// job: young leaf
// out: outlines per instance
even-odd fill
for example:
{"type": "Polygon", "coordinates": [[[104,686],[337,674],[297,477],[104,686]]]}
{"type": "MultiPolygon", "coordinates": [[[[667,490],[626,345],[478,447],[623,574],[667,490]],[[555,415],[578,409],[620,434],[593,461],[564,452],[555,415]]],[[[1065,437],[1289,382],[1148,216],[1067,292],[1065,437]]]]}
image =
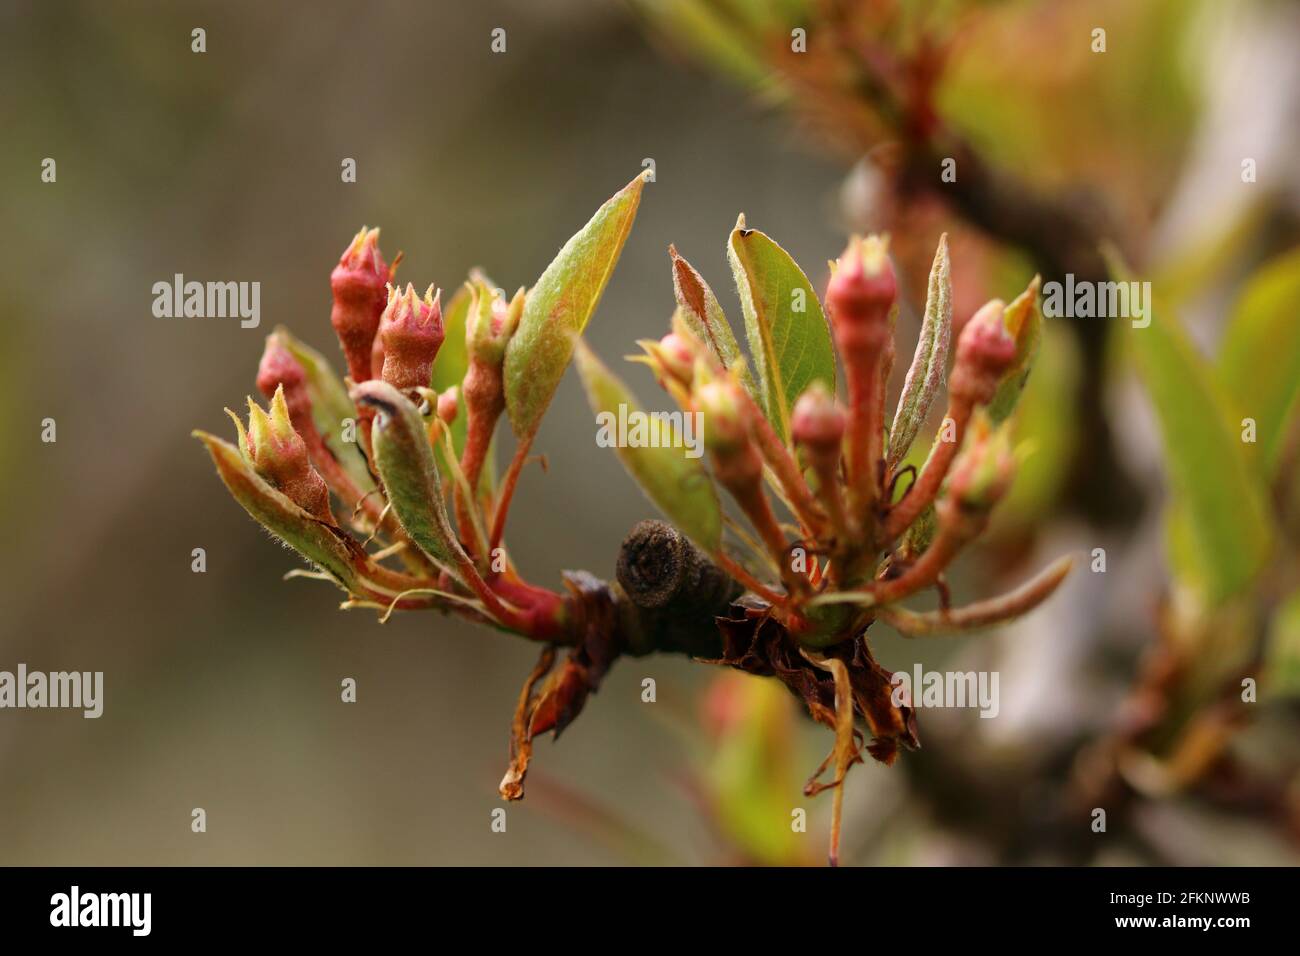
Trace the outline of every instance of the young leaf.
{"type": "Polygon", "coordinates": [[[426,426],[415,406],[395,388],[381,381],[372,380],[355,387],[352,393],[358,404],[373,407],[378,413],[371,432],[376,467],[394,512],[407,535],[434,561],[454,572],[465,564],[467,559],[452,529],[445,510],[438,473],[426,426]]]}
{"type": "MultiPolygon", "coordinates": [[[[468,359],[465,327],[470,301],[470,292],[463,283],[445,305],[442,313],[445,337],[432,369],[431,389],[440,393],[453,386],[461,385],[468,367],[468,359]]],[[[450,427],[455,449],[458,455],[463,451],[466,431],[466,416],[463,406],[450,427]]]]}
{"type": "Polygon", "coordinates": [[[1264,685],[1270,695],[1291,697],[1300,697],[1300,591],[1296,591],[1284,600],[1273,615],[1265,647],[1264,685]]]}
{"type": "Polygon", "coordinates": [[[353,595],[365,594],[365,590],[355,567],[360,547],[343,532],[307,512],[259,476],[235,446],[209,433],[197,430],[191,434],[202,442],[210,454],[220,477],[238,503],[262,526],[317,567],[331,576],[343,588],[353,595]]]}
{"type": "MultiPolygon", "coordinates": [[[[676,301],[691,332],[707,346],[724,368],[730,369],[743,359],[733,331],[716,296],[697,270],[670,245],[669,253],[672,260],[674,290],[676,301]]],[[[759,395],[748,365],[741,363],[739,374],[742,384],[756,399],[759,395]]]]}
{"type": "Polygon", "coordinates": [[[1005,308],[1003,322],[1016,344],[1016,355],[1012,365],[1005,374],[988,408],[989,415],[994,425],[1004,421],[1013,411],[1028,380],[1041,342],[1043,317],[1039,303],[1040,277],[1036,274],[1026,289],[1005,308]]]}
{"type": "MultiPolygon", "coordinates": [[[[685,534],[708,553],[715,554],[720,550],[722,525],[720,505],[711,480],[700,459],[687,457],[681,434],[668,422],[657,416],[650,416],[646,443],[638,448],[616,443],[617,454],[627,470],[654,504],[685,534]]],[[[617,423],[622,408],[624,414],[643,414],[634,395],[599,360],[580,339],[576,361],[592,408],[598,417],[609,414],[617,423]]]]}
{"type": "Polygon", "coordinates": [[[951,335],[952,293],[947,238],[945,233],[940,239],[929,276],[926,304],[919,339],[912,363],[907,373],[889,436],[888,464],[891,470],[902,461],[928,415],[932,403],[946,376],[946,364],[951,335]]]}
{"type": "MultiPolygon", "coordinates": [[[[1186,513],[1174,519],[1192,542],[1206,598],[1215,605],[1246,587],[1267,557],[1270,544],[1270,527],[1262,488],[1250,468],[1235,430],[1230,424],[1209,368],[1176,322],[1153,308],[1150,324],[1140,329],[1125,325],[1121,331],[1161,422],[1170,483],[1175,494],[1174,507],[1186,513]]],[[[1119,281],[1131,280],[1124,264],[1112,258],[1111,273],[1119,281]]]]}
{"type": "Polygon", "coordinates": [[[590,221],[567,242],[527,295],[521,321],[507,348],[504,370],[504,384],[508,415],[515,434],[523,443],[532,439],[572,356],[575,339],[585,328],[616,264],[636,214],[646,173],[642,173],[599,208],[590,221]]]}
{"type": "Polygon", "coordinates": [[[364,458],[356,441],[345,441],[343,437],[345,419],[356,420],[357,414],[344,385],[321,354],[298,340],[282,325],[276,329],[276,334],[305,371],[307,389],[312,405],[312,417],[327,446],[359,489],[364,492],[374,488],[374,483],[364,458]]]}
{"type": "Polygon", "coordinates": [[[1217,370],[1219,382],[1241,416],[1255,419],[1256,439],[1266,476],[1273,474],[1289,431],[1287,425],[1300,405],[1300,293],[1300,249],[1295,249],[1263,265],[1251,278],[1236,303],[1222,342],[1217,370]]]}
{"type": "Polygon", "coordinates": [[[790,412],[798,398],[814,380],[821,379],[833,393],[835,386],[835,358],[829,329],[819,301],[804,273],[784,249],[763,233],[746,227],[743,214],[729,237],[727,251],[744,311],[746,335],[758,374],[762,408],[780,437],[788,443],[790,412]]]}

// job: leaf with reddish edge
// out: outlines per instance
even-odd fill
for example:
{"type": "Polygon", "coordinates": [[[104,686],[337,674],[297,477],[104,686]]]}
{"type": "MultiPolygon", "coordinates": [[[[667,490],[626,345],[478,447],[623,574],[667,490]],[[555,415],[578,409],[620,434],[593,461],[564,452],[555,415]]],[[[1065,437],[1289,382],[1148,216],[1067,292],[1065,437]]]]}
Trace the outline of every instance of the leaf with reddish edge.
{"type": "Polygon", "coordinates": [[[669,252],[672,261],[675,298],[688,327],[695,337],[705,344],[725,370],[740,364],[739,374],[742,385],[758,401],[759,393],[747,364],[743,364],[743,358],[733,331],[716,296],[697,270],[670,245],[669,252]]]}
{"type": "Polygon", "coordinates": [[[515,435],[523,446],[531,441],[571,359],[576,338],[584,330],[615,267],[634,220],[647,173],[642,173],[600,207],[590,221],[566,243],[526,296],[523,314],[507,348],[504,366],[504,385],[508,416],[515,435]]]}

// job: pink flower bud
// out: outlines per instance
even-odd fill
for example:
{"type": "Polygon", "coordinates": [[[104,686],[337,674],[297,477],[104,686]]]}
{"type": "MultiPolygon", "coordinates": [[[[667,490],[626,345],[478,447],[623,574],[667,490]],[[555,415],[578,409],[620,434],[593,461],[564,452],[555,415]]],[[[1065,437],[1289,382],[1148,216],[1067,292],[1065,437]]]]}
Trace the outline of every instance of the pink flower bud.
{"type": "Polygon", "coordinates": [[[259,475],[306,511],[324,520],[333,521],[329,506],[329,493],[326,484],[310,463],[304,441],[295,430],[291,421],[283,387],[276,387],[269,414],[249,398],[249,428],[243,437],[250,462],[259,475]]]}
{"type": "Polygon", "coordinates": [[[975,404],[985,404],[991,400],[997,389],[1001,379],[1015,361],[1016,343],[1006,328],[1003,319],[1005,304],[1000,300],[992,300],[979,309],[967,322],[960,335],[957,346],[955,362],[949,385],[950,394],[955,398],[975,404]]]}
{"type": "Polygon", "coordinates": [[[441,291],[434,292],[434,286],[430,285],[421,301],[409,282],[403,291],[390,287],[387,306],[383,314],[380,334],[383,344],[382,380],[400,390],[430,386],[433,365],[445,336],[440,303],[441,291]]]}
{"type": "Polygon", "coordinates": [[[693,375],[696,358],[696,343],[688,337],[673,332],[663,337],[658,343],[655,354],[665,372],[672,376],[684,385],[689,386],[693,375]]]}
{"type": "Polygon", "coordinates": [[[344,352],[353,382],[361,382],[370,378],[372,349],[386,301],[385,287],[392,277],[392,270],[386,265],[378,246],[379,229],[367,230],[364,226],[345,251],[331,275],[331,287],[334,301],[331,317],[331,322],[344,352]]]}
{"type": "Polygon", "coordinates": [[[693,408],[703,414],[703,437],[705,445],[714,453],[720,455],[730,455],[750,445],[749,423],[747,417],[747,407],[740,386],[730,378],[721,378],[710,381],[699,383],[692,393],[693,408]]]}
{"type": "Polygon", "coordinates": [[[282,388],[289,417],[296,431],[302,432],[305,425],[312,422],[311,413],[312,409],[311,400],[307,390],[305,371],[298,361],[283,343],[277,333],[268,336],[256,379],[257,387],[268,400],[272,400],[278,390],[282,388]]]}
{"type": "Polygon", "coordinates": [[[1004,426],[994,430],[985,412],[981,411],[973,418],[968,436],[948,478],[945,500],[940,502],[941,512],[954,506],[965,514],[983,514],[990,510],[1005,494],[1010,487],[1016,470],[1016,460],[1011,448],[1009,427],[1004,426]]]}
{"type": "Polygon", "coordinates": [[[798,399],[793,410],[791,420],[791,432],[795,442],[806,447],[813,455],[838,457],[846,427],[845,415],[826,386],[820,380],[814,382],[798,399]]]}
{"type": "Polygon", "coordinates": [[[897,292],[895,273],[887,253],[887,240],[875,235],[863,239],[853,238],[833,269],[825,299],[840,350],[845,353],[862,351],[877,352],[891,339],[890,314],[897,292]]]}

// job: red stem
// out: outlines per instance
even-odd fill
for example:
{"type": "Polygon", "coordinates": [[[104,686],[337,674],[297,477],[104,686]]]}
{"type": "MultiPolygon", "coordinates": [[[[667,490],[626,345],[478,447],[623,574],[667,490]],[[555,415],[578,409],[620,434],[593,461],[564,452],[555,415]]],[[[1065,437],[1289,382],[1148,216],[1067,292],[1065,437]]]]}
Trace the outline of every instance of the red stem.
{"type": "Polygon", "coordinates": [[[934,500],[953,460],[962,443],[972,410],[970,402],[952,402],[946,417],[954,422],[954,441],[939,441],[925,464],[921,473],[903,497],[890,511],[885,521],[883,538],[886,542],[893,541],[907,529],[934,500]]]}
{"type": "Polygon", "coordinates": [[[526,462],[532,441],[531,436],[519,444],[501,485],[489,541],[489,554],[498,547],[503,537],[510,504],[523,466],[526,462]]]}

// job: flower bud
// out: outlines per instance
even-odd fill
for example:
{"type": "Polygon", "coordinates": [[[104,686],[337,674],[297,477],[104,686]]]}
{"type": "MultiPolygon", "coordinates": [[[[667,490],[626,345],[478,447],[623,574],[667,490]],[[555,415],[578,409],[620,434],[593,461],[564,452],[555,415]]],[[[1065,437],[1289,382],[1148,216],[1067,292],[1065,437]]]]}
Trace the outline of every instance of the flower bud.
{"type": "Polygon", "coordinates": [[[837,404],[834,397],[822,381],[816,380],[797,400],[791,416],[791,433],[795,442],[805,447],[813,457],[835,460],[839,457],[846,424],[844,412],[837,404]]]}
{"type": "Polygon", "coordinates": [[[267,339],[263,355],[259,365],[256,381],[257,387],[268,400],[272,400],[278,390],[282,389],[290,420],[295,430],[301,433],[308,424],[314,425],[311,415],[312,407],[307,387],[305,370],[284,344],[279,333],[272,333],[267,339]]]}
{"type": "Polygon", "coordinates": [[[946,499],[940,505],[954,506],[968,514],[983,514],[990,510],[1005,494],[1012,482],[1016,468],[1016,460],[1011,448],[1010,429],[1005,425],[994,430],[986,414],[980,411],[973,419],[963,450],[958,457],[948,478],[946,499]]]}
{"type": "Polygon", "coordinates": [[[1013,364],[1016,354],[1016,343],[1004,325],[1004,302],[995,299],[985,304],[968,320],[959,337],[955,362],[949,385],[950,395],[954,398],[976,404],[986,404],[993,398],[1002,377],[1013,364]]]}
{"type": "Polygon", "coordinates": [[[448,388],[438,395],[436,406],[437,417],[446,424],[450,425],[455,421],[459,408],[459,387],[454,385],[448,388]]]}
{"type": "Polygon", "coordinates": [[[742,398],[737,392],[739,387],[729,379],[720,379],[704,383],[692,392],[694,409],[702,412],[704,417],[704,444],[716,453],[731,453],[749,443],[749,428],[745,413],[746,408],[742,398]]]}
{"type": "Polygon", "coordinates": [[[277,387],[271,402],[269,415],[250,398],[248,431],[244,433],[241,424],[236,420],[251,463],[258,474],[306,511],[324,520],[333,521],[329,506],[329,493],[325,482],[310,464],[305,443],[293,427],[283,387],[277,387]]]}
{"type": "Polygon", "coordinates": [[[521,287],[507,305],[499,290],[491,289],[480,276],[474,276],[468,285],[472,294],[466,321],[466,338],[468,351],[471,358],[495,367],[499,367],[503,364],[506,345],[514,332],[522,315],[525,299],[525,290],[521,287]]]}
{"type": "Polygon", "coordinates": [[[373,345],[386,302],[385,287],[392,277],[392,270],[386,265],[378,246],[379,229],[368,230],[364,226],[345,251],[331,275],[331,286],[334,302],[331,314],[331,322],[347,359],[350,375],[355,383],[371,378],[371,358],[373,345]]]}
{"type": "Polygon", "coordinates": [[[647,355],[644,360],[651,368],[658,383],[682,402],[689,400],[689,394],[693,384],[697,362],[707,360],[697,341],[684,327],[679,328],[674,315],[674,331],[659,340],[637,340],[647,355]]]}
{"type": "Polygon", "coordinates": [[[379,336],[383,344],[383,362],[381,376],[385,382],[400,390],[429,387],[432,377],[432,367],[445,336],[441,308],[441,291],[430,284],[422,300],[418,298],[412,285],[408,283],[404,291],[389,286],[388,302],[382,317],[379,336]]]}
{"type": "Polygon", "coordinates": [[[889,258],[887,239],[873,235],[865,238],[854,237],[838,261],[832,264],[832,273],[825,299],[840,350],[845,354],[862,351],[878,353],[892,337],[890,312],[896,297],[897,285],[894,270],[889,258]]]}
{"type": "Polygon", "coordinates": [[[666,371],[685,385],[689,386],[693,373],[696,355],[696,343],[688,337],[673,332],[663,337],[657,344],[656,354],[660,357],[663,366],[666,371]]]}

